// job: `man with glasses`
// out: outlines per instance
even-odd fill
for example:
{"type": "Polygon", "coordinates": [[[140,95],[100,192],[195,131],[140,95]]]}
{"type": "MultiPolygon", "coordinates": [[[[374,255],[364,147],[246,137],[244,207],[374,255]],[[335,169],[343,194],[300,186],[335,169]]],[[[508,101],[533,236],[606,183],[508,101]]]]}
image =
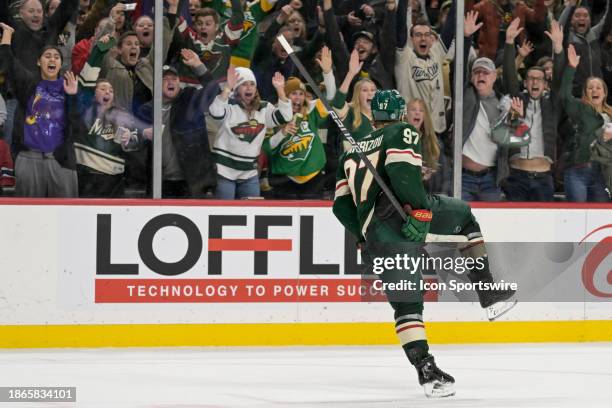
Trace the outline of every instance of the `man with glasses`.
{"type": "Polygon", "coordinates": [[[444,69],[448,51],[454,36],[455,17],[447,19],[442,31],[449,34],[452,30],[452,35],[444,35],[439,37],[425,20],[418,20],[413,24],[412,16],[413,2],[408,0],[400,0],[398,4],[397,31],[397,37],[398,47],[396,53],[395,75],[398,91],[408,102],[416,98],[424,100],[431,116],[433,128],[436,133],[441,152],[439,159],[439,168],[427,183],[427,191],[451,195],[452,179],[451,139],[447,132],[447,109],[450,105],[450,96],[445,96],[445,80],[449,81],[444,69]]]}
{"type": "Polygon", "coordinates": [[[515,61],[515,39],[520,31],[518,18],[509,25],[506,34],[506,43],[504,53],[503,83],[505,87],[512,96],[519,96],[523,101],[525,108],[525,119],[530,128],[531,142],[526,146],[515,149],[511,149],[508,153],[510,169],[509,177],[501,184],[508,201],[553,201],[554,186],[551,168],[556,155],[557,129],[561,107],[559,96],[561,77],[565,64],[563,45],[563,32],[557,21],[552,21],[550,31],[544,32],[552,41],[554,53],[554,69],[551,89],[548,89],[545,70],[539,66],[534,66],[528,69],[523,83],[525,90],[520,92],[515,61]]]}
{"type": "Polygon", "coordinates": [[[421,20],[412,25],[412,20],[406,16],[411,15],[411,6],[407,0],[401,0],[398,4],[398,47],[396,53],[395,75],[398,91],[407,102],[417,97],[427,102],[431,115],[435,132],[440,135],[446,131],[446,113],[444,97],[444,88],[443,67],[446,56],[448,44],[443,44],[437,37],[427,22],[421,20]]]}

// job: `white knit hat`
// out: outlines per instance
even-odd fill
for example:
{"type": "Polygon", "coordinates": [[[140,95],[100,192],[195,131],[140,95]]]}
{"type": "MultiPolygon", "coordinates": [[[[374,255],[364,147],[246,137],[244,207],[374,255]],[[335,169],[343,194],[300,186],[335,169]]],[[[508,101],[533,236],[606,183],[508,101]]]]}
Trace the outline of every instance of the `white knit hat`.
{"type": "Polygon", "coordinates": [[[243,83],[249,81],[253,81],[257,86],[257,82],[254,73],[250,69],[243,67],[236,67],[235,70],[238,75],[238,80],[235,86],[235,90],[236,89],[243,83]]]}

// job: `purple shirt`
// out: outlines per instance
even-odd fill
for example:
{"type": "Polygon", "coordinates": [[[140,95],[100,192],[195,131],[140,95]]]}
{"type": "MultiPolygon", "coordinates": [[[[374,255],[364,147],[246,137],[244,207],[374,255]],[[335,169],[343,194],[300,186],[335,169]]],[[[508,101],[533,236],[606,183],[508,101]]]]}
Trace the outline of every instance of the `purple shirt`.
{"type": "Polygon", "coordinates": [[[48,153],[52,152],[64,142],[65,112],[65,93],[63,87],[63,78],[53,81],[43,80],[38,84],[34,93],[28,102],[26,113],[24,128],[24,144],[30,149],[48,153]]]}

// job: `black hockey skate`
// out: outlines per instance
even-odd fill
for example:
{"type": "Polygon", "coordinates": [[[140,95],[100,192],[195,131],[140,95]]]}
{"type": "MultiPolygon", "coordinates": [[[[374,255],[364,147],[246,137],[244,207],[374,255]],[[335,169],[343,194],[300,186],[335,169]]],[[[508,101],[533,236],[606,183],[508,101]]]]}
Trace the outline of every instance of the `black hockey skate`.
{"type": "Polygon", "coordinates": [[[451,396],[455,395],[454,385],[455,381],[453,377],[439,369],[436,365],[433,356],[428,353],[420,362],[414,365],[418,374],[419,382],[424,388],[426,397],[431,398],[438,398],[451,396]]]}
{"type": "MultiPolygon", "coordinates": [[[[516,291],[511,289],[507,289],[501,290],[497,289],[487,290],[480,289],[476,286],[476,292],[478,296],[481,307],[485,309],[489,321],[494,321],[506,313],[516,305],[517,299],[515,295],[516,291]]],[[[479,282],[492,284],[494,280],[489,269],[488,259],[485,268],[479,271],[473,270],[467,275],[471,282],[475,283],[479,282]]]]}
{"type": "Polygon", "coordinates": [[[517,299],[515,295],[516,291],[511,289],[503,290],[482,290],[476,289],[481,307],[485,309],[489,320],[493,321],[505,314],[516,305],[517,299]]]}

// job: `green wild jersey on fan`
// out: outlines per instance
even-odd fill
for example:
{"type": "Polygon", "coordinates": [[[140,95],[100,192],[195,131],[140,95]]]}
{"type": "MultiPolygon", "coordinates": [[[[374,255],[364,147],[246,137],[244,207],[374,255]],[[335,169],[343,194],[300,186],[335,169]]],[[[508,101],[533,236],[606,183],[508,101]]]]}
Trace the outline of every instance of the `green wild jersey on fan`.
{"type": "MultiPolygon", "coordinates": [[[[393,192],[395,196],[402,205],[409,204],[414,210],[427,208],[426,194],[423,186],[421,173],[422,159],[422,146],[420,134],[410,124],[399,122],[374,131],[357,142],[361,149],[393,192]]],[[[354,234],[359,241],[364,241],[365,232],[372,218],[375,202],[382,190],[356,152],[355,148],[351,148],[341,156],[338,170],[333,212],[345,227],[354,234]]]]}
{"type": "Polygon", "coordinates": [[[271,137],[265,138],[262,148],[270,160],[271,173],[277,175],[285,175],[296,183],[301,184],[305,183],[317,175],[325,167],[326,161],[325,151],[318,133],[319,126],[326,120],[328,113],[322,102],[318,99],[309,103],[310,108],[307,116],[298,122],[298,130],[295,135],[285,135],[280,132],[271,137]]]}

